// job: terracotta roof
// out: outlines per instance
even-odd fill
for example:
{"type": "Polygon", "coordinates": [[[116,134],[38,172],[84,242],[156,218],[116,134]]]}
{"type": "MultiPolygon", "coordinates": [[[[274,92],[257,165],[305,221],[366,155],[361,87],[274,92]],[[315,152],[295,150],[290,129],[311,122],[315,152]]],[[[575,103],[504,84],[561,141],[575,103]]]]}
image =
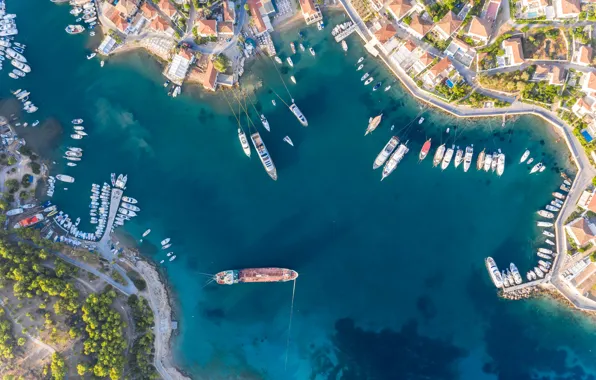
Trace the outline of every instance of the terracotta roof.
{"type": "Polygon", "coordinates": [[[593,194],[587,206],[587,210],[588,209],[593,212],[596,212],[596,196],[593,194]]]}
{"type": "Polygon", "coordinates": [[[217,24],[217,31],[218,33],[227,34],[233,34],[234,32],[233,22],[221,22],[217,24]]]}
{"type": "Polygon", "coordinates": [[[169,1],[170,0],[160,0],[158,4],[159,7],[163,13],[170,17],[171,17],[176,14],[177,10],[169,1]]]}
{"type": "Polygon", "coordinates": [[[214,67],[213,62],[210,58],[207,65],[206,74],[204,78],[204,84],[203,82],[204,87],[211,90],[215,90],[217,76],[217,72],[214,67]]]}
{"type": "Polygon", "coordinates": [[[575,237],[575,238],[581,247],[596,237],[592,233],[591,229],[589,228],[588,223],[585,218],[580,218],[567,226],[569,230],[575,237]]]}
{"type": "Polygon", "coordinates": [[[467,33],[486,38],[488,38],[490,34],[492,29],[492,25],[488,22],[475,16],[472,19],[467,33]]]}
{"type": "Polygon", "coordinates": [[[261,14],[259,8],[261,7],[261,3],[257,0],[247,0],[247,4],[249,5],[250,12],[257,30],[261,33],[267,30],[267,28],[264,22],[261,14]]]}
{"type": "Polygon", "coordinates": [[[411,4],[406,0],[395,0],[391,1],[387,6],[387,7],[393,14],[397,19],[401,19],[403,17],[413,8],[411,4]]]}
{"type": "Polygon", "coordinates": [[[573,108],[575,108],[577,107],[584,110],[586,112],[590,112],[591,110],[591,108],[588,102],[585,101],[584,98],[579,98],[574,105],[573,108]]]}
{"type": "Polygon", "coordinates": [[[551,84],[562,84],[564,80],[564,70],[563,70],[558,66],[553,66],[550,81],[551,84]]]}
{"type": "Polygon", "coordinates": [[[426,21],[422,20],[418,14],[415,14],[412,18],[412,20],[409,26],[410,28],[423,36],[427,34],[432,28],[434,24],[431,24],[426,21]]]}
{"type": "Polygon", "coordinates": [[[178,55],[188,60],[191,60],[193,55],[192,54],[188,49],[183,48],[182,47],[178,53],[178,55]]]}
{"type": "Polygon", "coordinates": [[[430,52],[424,52],[419,58],[419,60],[425,67],[432,63],[433,59],[434,61],[434,56],[429,53],[430,52]]]}
{"type": "Polygon", "coordinates": [[[152,19],[157,15],[157,11],[151,6],[146,2],[145,2],[141,5],[140,9],[141,13],[148,19],[152,19]]]}
{"type": "Polygon", "coordinates": [[[511,38],[502,42],[504,48],[509,47],[511,48],[511,60],[510,64],[514,65],[523,63],[524,61],[522,46],[520,38],[511,38]]]}
{"type": "Polygon", "coordinates": [[[591,64],[592,58],[592,48],[588,46],[582,45],[579,49],[578,51],[577,62],[582,64],[589,65],[591,64]]]}
{"type": "Polygon", "coordinates": [[[412,41],[408,40],[407,40],[405,44],[403,45],[409,52],[413,52],[416,48],[417,47],[412,41]]]}
{"type": "Polygon", "coordinates": [[[197,26],[196,26],[198,34],[200,35],[211,36],[216,36],[217,34],[217,21],[215,20],[207,20],[201,19],[203,20],[198,20],[197,26]]]}
{"type": "Polygon", "coordinates": [[[449,68],[452,64],[451,60],[447,57],[442,58],[437,64],[430,68],[429,71],[431,73],[436,77],[449,68]]]}
{"type": "Polygon", "coordinates": [[[150,28],[156,31],[164,32],[168,30],[170,26],[169,22],[164,19],[160,16],[157,17],[151,21],[150,28]]]}
{"type": "Polygon", "coordinates": [[[130,0],[120,0],[115,6],[116,9],[121,13],[127,17],[131,15],[138,9],[136,3],[130,0]]]}
{"type": "Polygon", "coordinates": [[[105,2],[103,8],[103,16],[111,20],[111,19],[114,15],[118,13],[115,7],[109,3],[105,2]]]}
{"type": "Polygon", "coordinates": [[[450,11],[437,23],[436,22],[436,27],[440,29],[447,35],[451,36],[461,25],[462,21],[458,19],[454,12],[450,11]]]}
{"type": "Polygon", "coordinates": [[[235,16],[234,9],[230,9],[230,8],[229,4],[227,0],[224,0],[222,5],[223,7],[223,13],[224,21],[229,21],[234,22],[235,20],[235,16]]]}
{"type": "Polygon", "coordinates": [[[550,71],[549,67],[545,65],[542,65],[538,64],[540,65],[536,65],[536,69],[534,75],[534,76],[539,75],[547,75],[550,71]]]}
{"type": "Polygon", "coordinates": [[[114,12],[110,18],[110,22],[111,20],[119,31],[125,31],[129,24],[121,17],[119,13],[115,12],[114,12]]]}
{"type": "Polygon", "coordinates": [[[300,0],[300,5],[302,9],[303,14],[305,14],[309,16],[313,15],[317,13],[317,11],[314,4],[312,0],[300,0]]]}
{"type": "Polygon", "coordinates": [[[584,83],[582,87],[587,89],[591,91],[596,91],[596,74],[593,73],[595,72],[589,72],[587,73],[583,74],[587,76],[585,80],[584,78],[583,84],[584,83]]]}
{"type": "Polygon", "coordinates": [[[396,31],[395,27],[391,24],[386,24],[377,31],[374,34],[376,38],[379,42],[383,44],[384,43],[391,39],[396,33],[396,31]]]}
{"type": "Polygon", "coordinates": [[[557,0],[561,2],[560,3],[561,11],[562,15],[570,15],[580,13],[581,9],[580,8],[580,0],[557,0]]]}

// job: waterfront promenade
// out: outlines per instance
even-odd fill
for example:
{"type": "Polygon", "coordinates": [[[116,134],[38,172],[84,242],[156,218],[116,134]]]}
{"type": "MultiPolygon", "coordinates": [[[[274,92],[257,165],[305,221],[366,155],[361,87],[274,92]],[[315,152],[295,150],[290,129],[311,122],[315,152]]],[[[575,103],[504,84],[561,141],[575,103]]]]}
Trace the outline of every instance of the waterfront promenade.
{"type": "MultiPolygon", "coordinates": [[[[540,117],[557,128],[565,140],[578,171],[572,187],[555,223],[556,243],[558,254],[554,261],[553,272],[543,280],[534,281],[510,288],[504,291],[509,292],[519,290],[537,285],[552,284],[565,297],[578,308],[588,310],[596,311],[596,302],[584,297],[574,288],[570,286],[560,277],[559,273],[567,257],[567,245],[563,226],[564,222],[575,209],[577,202],[583,191],[591,182],[596,175],[596,170],[591,164],[585,151],[573,133],[571,128],[554,113],[543,108],[515,100],[509,107],[476,109],[448,103],[419,88],[412,78],[400,67],[394,63],[381,50],[371,46],[373,36],[351,4],[349,0],[340,0],[345,11],[358,29],[358,33],[371,53],[381,59],[394,74],[405,88],[417,99],[455,116],[468,118],[508,116],[530,114],[540,117]]],[[[476,92],[501,100],[511,101],[511,98],[495,92],[478,87],[475,87],[476,92]]]]}
{"type": "Polygon", "coordinates": [[[113,227],[115,218],[118,212],[119,205],[120,205],[123,194],[123,190],[114,187],[111,191],[110,207],[107,220],[104,234],[100,240],[97,245],[97,249],[105,259],[111,261],[116,257],[111,251],[110,243],[111,241],[111,231],[113,227]]]}

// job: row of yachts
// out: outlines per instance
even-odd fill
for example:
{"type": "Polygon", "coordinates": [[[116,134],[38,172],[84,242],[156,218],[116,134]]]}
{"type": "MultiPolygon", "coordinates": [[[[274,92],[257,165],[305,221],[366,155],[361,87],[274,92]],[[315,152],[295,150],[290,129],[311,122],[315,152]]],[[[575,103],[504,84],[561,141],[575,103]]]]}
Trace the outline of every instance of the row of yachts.
{"type": "MultiPolygon", "coordinates": [[[[172,238],[165,238],[160,242],[162,250],[166,250],[172,246],[171,239],[172,238]]],[[[166,256],[170,262],[171,262],[175,260],[177,256],[175,255],[173,251],[166,253],[166,256]]],[[[142,236],[144,237],[148,235],[149,234],[151,230],[150,229],[146,231],[145,231],[142,236]]],[[[165,259],[160,261],[160,264],[163,264],[165,261],[165,259]]]]}
{"type": "MultiPolygon", "coordinates": [[[[38,108],[29,98],[30,92],[26,90],[18,89],[14,91],[11,91],[14,96],[23,104],[23,110],[30,114],[36,112],[38,108]]],[[[39,120],[35,120],[31,125],[31,126],[35,127],[39,124],[39,120]]]]}
{"type": "MultiPolygon", "coordinates": [[[[541,247],[537,249],[537,255],[539,259],[536,266],[526,273],[526,277],[529,282],[544,278],[553,266],[553,260],[557,254],[555,241],[550,239],[555,239],[556,235],[550,230],[554,225],[551,221],[538,221],[537,226],[543,228],[542,235],[545,239],[544,242],[550,247],[541,247]]],[[[497,288],[503,288],[521,284],[522,282],[519,272],[512,262],[508,270],[500,271],[492,257],[485,258],[486,267],[493,282],[497,288]]],[[[538,210],[538,215],[547,219],[553,219],[556,213],[560,211],[564,203],[565,195],[558,192],[553,192],[555,197],[549,204],[545,206],[546,210],[538,210]]],[[[572,184],[570,179],[565,174],[563,183],[560,188],[564,191],[569,191],[572,184]]]]}
{"type": "Polygon", "coordinates": [[[18,79],[24,77],[31,72],[31,68],[28,64],[26,59],[23,54],[25,50],[26,46],[18,42],[14,41],[15,37],[18,33],[15,14],[7,14],[4,3],[0,3],[3,6],[0,6],[0,70],[3,70],[3,62],[8,59],[14,68],[8,75],[13,79],[18,79]]]}
{"type": "MultiPolygon", "coordinates": [[[[76,19],[76,23],[82,22],[86,24],[89,29],[94,29],[98,23],[97,10],[93,1],[91,1],[81,5],[77,5],[73,7],[70,12],[76,19]]],[[[77,34],[81,33],[85,31],[85,27],[80,24],[71,24],[66,27],[65,30],[68,34],[77,34]]],[[[91,30],[90,35],[94,37],[95,32],[91,30]]]]}
{"type": "Polygon", "coordinates": [[[16,15],[12,14],[6,14],[6,4],[4,0],[0,0],[0,36],[4,37],[7,36],[13,36],[18,34],[18,30],[15,21],[16,15]]]}

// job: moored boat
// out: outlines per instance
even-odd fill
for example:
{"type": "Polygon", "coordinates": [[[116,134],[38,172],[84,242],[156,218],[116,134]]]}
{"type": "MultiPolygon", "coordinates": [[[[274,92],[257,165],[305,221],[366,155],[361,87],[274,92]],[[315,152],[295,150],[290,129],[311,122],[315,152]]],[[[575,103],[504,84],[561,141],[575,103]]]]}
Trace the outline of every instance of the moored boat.
{"type": "Polygon", "coordinates": [[[463,160],[463,151],[458,147],[457,147],[455,155],[455,158],[454,163],[456,169],[462,162],[463,160]]]}
{"type": "Polygon", "coordinates": [[[498,176],[502,176],[503,172],[504,172],[505,162],[505,157],[504,153],[500,153],[497,158],[497,169],[496,171],[498,176]]]}
{"type": "Polygon", "coordinates": [[[485,172],[488,172],[490,169],[492,165],[492,156],[489,152],[489,154],[486,154],[484,162],[484,166],[483,168],[485,172]]]}
{"type": "Polygon", "coordinates": [[[262,123],[264,128],[268,131],[270,131],[270,126],[268,122],[268,121],[264,115],[265,114],[261,114],[260,117],[260,119],[262,123]]]}
{"type": "Polygon", "coordinates": [[[491,278],[494,284],[497,288],[502,288],[503,286],[503,278],[493,258],[488,256],[485,260],[485,264],[491,278]]]}
{"type": "Polygon", "coordinates": [[[295,103],[291,103],[293,104],[289,107],[291,111],[303,126],[306,127],[308,126],[308,122],[306,118],[302,112],[300,110],[295,103]]]}
{"type": "Polygon", "coordinates": [[[262,139],[259,133],[255,132],[255,133],[251,134],[251,139],[255,148],[264,167],[269,176],[274,180],[278,180],[276,168],[262,139]]]}
{"type": "Polygon", "coordinates": [[[298,273],[294,270],[282,268],[247,268],[249,269],[232,270],[228,270],[217,273],[214,278],[218,284],[227,285],[231,285],[241,283],[252,283],[275,282],[285,282],[294,280],[298,277],[298,273]]]}
{"type": "Polygon", "coordinates": [[[510,263],[510,270],[513,276],[515,284],[517,284],[518,285],[522,283],[522,279],[518,269],[517,268],[514,263],[510,263]]]}
{"type": "Polygon", "coordinates": [[[469,169],[470,168],[473,157],[473,145],[469,146],[467,146],[465,150],[464,163],[463,169],[466,173],[469,169]]]}
{"type": "Polygon", "coordinates": [[[284,141],[289,144],[289,145],[294,146],[293,142],[289,136],[285,136],[283,139],[283,141],[284,141]]]}
{"type": "Polygon", "coordinates": [[[241,145],[245,154],[249,157],[251,156],[251,152],[250,145],[249,145],[244,132],[241,128],[238,128],[238,134],[239,140],[241,143],[241,145]]]}
{"type": "Polygon", "coordinates": [[[386,144],[381,152],[377,156],[373,164],[373,170],[378,168],[382,166],[397,147],[399,143],[399,139],[397,136],[393,136],[386,144]]]}
{"type": "Polygon", "coordinates": [[[68,25],[65,29],[65,31],[69,34],[77,34],[81,33],[86,29],[82,26],[77,24],[78,25],[68,25]]]}
{"type": "Polygon", "coordinates": [[[533,166],[531,170],[530,169],[530,174],[532,174],[539,171],[543,166],[544,165],[540,162],[533,166]]]}
{"type": "Polygon", "coordinates": [[[550,222],[546,222],[540,221],[538,223],[537,221],[537,226],[540,227],[546,227],[546,228],[554,226],[552,225],[554,224],[550,222]]]}
{"type": "Polygon", "coordinates": [[[61,174],[57,174],[55,178],[58,180],[68,183],[72,183],[76,180],[72,177],[67,175],[61,174]]]}
{"type": "Polygon", "coordinates": [[[530,151],[528,150],[526,150],[523,154],[520,159],[520,163],[522,163],[526,161],[526,160],[529,156],[530,155],[530,151]]]}
{"type": "Polygon", "coordinates": [[[381,181],[393,172],[397,166],[401,161],[405,155],[409,150],[405,144],[401,144],[397,149],[391,156],[387,162],[384,167],[381,181]]]}
{"type": "Polygon", "coordinates": [[[419,154],[419,161],[421,161],[425,159],[429,152],[431,147],[431,139],[429,138],[423,145],[419,154]]]}
{"type": "Polygon", "coordinates": [[[433,161],[433,167],[434,167],[438,166],[441,162],[444,156],[446,147],[445,144],[441,144],[437,149],[434,156],[433,161]]]}
{"type": "Polygon", "coordinates": [[[365,132],[365,136],[372,132],[377,128],[380,123],[382,119],[383,114],[382,113],[377,116],[373,118],[374,117],[370,117],[368,126],[365,132]]]}
{"type": "Polygon", "coordinates": [[[455,145],[452,145],[452,147],[447,149],[441,163],[441,169],[444,170],[448,167],[453,157],[454,153],[455,145]]]}
{"type": "Polygon", "coordinates": [[[558,192],[553,192],[552,195],[557,198],[563,200],[567,197],[566,196],[558,192]]]}

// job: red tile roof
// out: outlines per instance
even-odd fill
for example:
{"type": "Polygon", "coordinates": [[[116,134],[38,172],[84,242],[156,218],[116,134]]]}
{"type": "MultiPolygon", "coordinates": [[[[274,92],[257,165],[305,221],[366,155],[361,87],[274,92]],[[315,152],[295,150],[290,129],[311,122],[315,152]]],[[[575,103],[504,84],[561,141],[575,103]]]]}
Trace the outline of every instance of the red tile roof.
{"type": "Polygon", "coordinates": [[[169,22],[164,19],[160,16],[157,17],[151,21],[150,28],[154,30],[159,32],[163,32],[167,31],[170,27],[170,26],[169,22]]]}
{"type": "Polygon", "coordinates": [[[206,71],[206,74],[204,78],[204,84],[203,82],[204,87],[211,90],[215,90],[216,86],[217,72],[214,67],[213,62],[211,59],[209,59],[206,71]]]}
{"type": "Polygon", "coordinates": [[[432,29],[433,25],[424,20],[422,20],[420,16],[416,13],[412,18],[412,20],[409,26],[410,28],[423,36],[425,35],[432,29]]]}
{"type": "Polygon", "coordinates": [[[429,71],[431,73],[436,77],[438,76],[450,67],[452,64],[451,60],[447,57],[442,58],[437,64],[430,68],[429,71]]]}
{"type": "Polygon", "coordinates": [[[396,28],[391,24],[386,24],[377,31],[374,34],[376,38],[380,43],[384,43],[391,39],[396,33],[396,28]]]}
{"type": "Polygon", "coordinates": [[[217,25],[217,29],[218,33],[227,34],[233,34],[234,32],[233,22],[219,22],[217,25]]]}
{"type": "Polygon", "coordinates": [[[224,0],[222,5],[223,9],[223,13],[224,21],[229,21],[234,22],[235,20],[234,10],[230,8],[227,0],[224,0]]]}
{"type": "Polygon", "coordinates": [[[140,9],[141,13],[148,19],[152,19],[157,15],[157,11],[151,6],[146,2],[145,2],[141,5],[140,9]]]}
{"type": "Polygon", "coordinates": [[[262,16],[260,12],[261,3],[257,0],[247,0],[247,5],[248,3],[250,11],[252,18],[253,16],[254,23],[259,33],[261,33],[267,30],[267,28],[263,20],[262,16]]]}
{"type": "Polygon", "coordinates": [[[440,29],[447,35],[450,36],[457,31],[460,26],[462,22],[461,20],[457,19],[456,15],[451,10],[435,25],[440,29]]]}
{"type": "Polygon", "coordinates": [[[491,32],[492,26],[490,23],[485,20],[479,18],[473,15],[467,34],[471,34],[485,38],[488,38],[491,32]]]}
{"type": "Polygon", "coordinates": [[[118,30],[124,32],[128,26],[128,22],[121,17],[119,13],[115,12],[114,12],[110,18],[110,21],[112,21],[118,30]]]}
{"type": "Polygon", "coordinates": [[[575,237],[580,246],[583,246],[595,237],[592,232],[588,225],[588,222],[583,218],[579,218],[578,220],[567,226],[569,230],[575,237]]]}
{"type": "Polygon", "coordinates": [[[160,0],[158,4],[159,7],[163,13],[170,17],[171,17],[176,14],[177,10],[169,1],[170,0],[160,0]]]}
{"type": "Polygon", "coordinates": [[[591,64],[592,56],[592,49],[591,47],[582,45],[579,49],[578,52],[577,62],[581,64],[589,65],[591,64]]]}
{"type": "Polygon", "coordinates": [[[198,21],[197,27],[197,31],[199,35],[210,36],[216,36],[217,34],[217,21],[215,20],[207,20],[203,19],[198,21]]]}
{"type": "Polygon", "coordinates": [[[317,11],[314,4],[312,0],[299,0],[300,4],[303,13],[309,16],[311,16],[317,13],[317,11]]]}
{"type": "Polygon", "coordinates": [[[393,14],[396,18],[400,19],[404,16],[413,8],[411,4],[406,0],[393,0],[392,2],[387,5],[387,7],[393,14]]]}

